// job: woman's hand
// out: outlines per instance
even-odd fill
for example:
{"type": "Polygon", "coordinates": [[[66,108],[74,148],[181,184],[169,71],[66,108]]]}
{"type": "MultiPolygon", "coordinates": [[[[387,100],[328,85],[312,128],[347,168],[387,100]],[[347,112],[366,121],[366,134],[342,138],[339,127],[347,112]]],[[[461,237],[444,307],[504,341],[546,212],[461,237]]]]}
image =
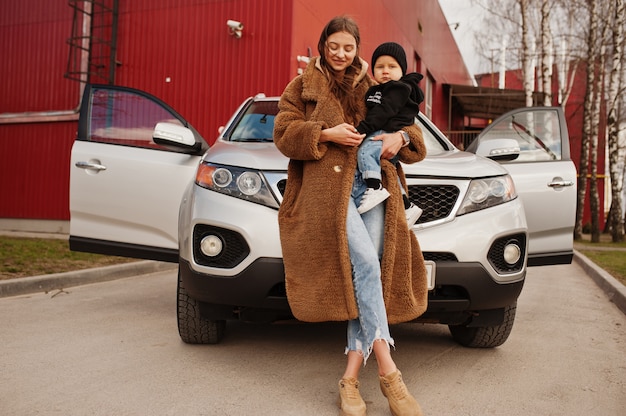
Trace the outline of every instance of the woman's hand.
{"type": "Polygon", "coordinates": [[[399,152],[401,148],[404,144],[404,139],[402,133],[398,131],[399,132],[381,134],[371,139],[374,140],[382,140],[383,142],[381,154],[381,158],[386,159],[390,159],[394,157],[399,152]]]}
{"type": "Polygon", "coordinates": [[[352,146],[358,146],[362,142],[365,137],[365,134],[359,134],[354,126],[347,123],[343,123],[336,126],[322,130],[319,140],[321,142],[333,142],[341,145],[352,146]]]}

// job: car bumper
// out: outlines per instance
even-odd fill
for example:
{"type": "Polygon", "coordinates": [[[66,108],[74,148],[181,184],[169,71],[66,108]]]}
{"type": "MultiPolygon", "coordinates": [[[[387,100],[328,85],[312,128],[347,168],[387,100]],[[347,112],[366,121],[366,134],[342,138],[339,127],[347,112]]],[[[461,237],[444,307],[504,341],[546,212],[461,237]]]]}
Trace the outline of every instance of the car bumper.
{"type": "MultiPolygon", "coordinates": [[[[263,258],[257,260],[239,274],[226,277],[195,272],[186,260],[180,259],[180,274],[184,287],[192,297],[200,302],[227,307],[230,311],[225,317],[222,312],[219,318],[226,318],[230,314],[236,319],[235,312],[247,309],[283,312],[289,312],[284,283],[284,271],[282,258],[263,258]]],[[[497,283],[480,263],[466,263],[438,262],[436,268],[436,288],[429,292],[428,310],[419,320],[446,323],[451,323],[467,320],[471,313],[486,310],[500,309],[515,303],[522,290],[524,279],[509,283],[497,283]]]]}

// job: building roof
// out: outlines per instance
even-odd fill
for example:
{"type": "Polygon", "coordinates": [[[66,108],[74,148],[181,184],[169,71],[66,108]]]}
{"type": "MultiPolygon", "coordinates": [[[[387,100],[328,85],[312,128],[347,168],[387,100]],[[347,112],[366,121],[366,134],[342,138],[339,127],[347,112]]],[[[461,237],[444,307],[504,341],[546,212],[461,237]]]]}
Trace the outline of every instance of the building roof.
{"type": "MultiPolygon", "coordinates": [[[[524,91],[520,90],[492,88],[488,87],[448,84],[444,84],[448,90],[451,103],[458,108],[464,116],[472,118],[493,119],[509,111],[526,106],[524,91]]],[[[543,101],[544,94],[540,92],[533,92],[533,106],[539,106],[543,101]]]]}

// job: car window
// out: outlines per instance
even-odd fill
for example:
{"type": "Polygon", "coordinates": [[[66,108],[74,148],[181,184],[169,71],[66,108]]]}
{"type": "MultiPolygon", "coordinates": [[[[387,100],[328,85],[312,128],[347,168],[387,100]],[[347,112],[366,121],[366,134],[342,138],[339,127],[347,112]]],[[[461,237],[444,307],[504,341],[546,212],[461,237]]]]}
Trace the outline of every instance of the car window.
{"type": "Polygon", "coordinates": [[[441,132],[438,131],[433,125],[425,123],[419,118],[416,124],[421,128],[422,132],[423,139],[427,150],[427,155],[437,155],[453,149],[453,145],[446,140],[441,132]]]}
{"type": "Polygon", "coordinates": [[[144,96],[127,91],[97,89],[92,92],[90,107],[90,119],[89,134],[87,140],[97,142],[156,149],[166,150],[166,148],[154,142],[152,138],[154,126],[159,122],[165,122],[182,125],[180,121],[164,107],[144,96]]]}
{"type": "Polygon", "coordinates": [[[246,110],[237,123],[230,136],[230,141],[273,141],[273,135],[274,121],[275,117],[278,112],[278,101],[254,101],[246,110]]]}
{"type": "Polygon", "coordinates": [[[480,140],[500,139],[505,138],[517,140],[520,148],[520,156],[510,163],[545,161],[562,160],[561,134],[558,113],[553,110],[539,110],[510,115],[500,120],[481,136],[480,140]]]}

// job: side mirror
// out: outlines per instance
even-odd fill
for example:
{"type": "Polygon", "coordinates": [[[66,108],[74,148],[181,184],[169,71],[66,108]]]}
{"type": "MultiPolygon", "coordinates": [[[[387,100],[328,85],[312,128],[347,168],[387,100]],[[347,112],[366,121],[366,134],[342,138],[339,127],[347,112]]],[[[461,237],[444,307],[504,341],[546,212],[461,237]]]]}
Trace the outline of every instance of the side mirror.
{"type": "Polygon", "coordinates": [[[164,122],[159,122],[155,127],[153,133],[153,139],[155,143],[165,145],[187,148],[196,148],[196,141],[193,132],[188,128],[175,124],[164,122]]]}
{"type": "Polygon", "coordinates": [[[475,151],[475,154],[498,161],[511,161],[517,159],[520,154],[520,148],[518,142],[512,139],[488,139],[479,141],[475,151]]]}

